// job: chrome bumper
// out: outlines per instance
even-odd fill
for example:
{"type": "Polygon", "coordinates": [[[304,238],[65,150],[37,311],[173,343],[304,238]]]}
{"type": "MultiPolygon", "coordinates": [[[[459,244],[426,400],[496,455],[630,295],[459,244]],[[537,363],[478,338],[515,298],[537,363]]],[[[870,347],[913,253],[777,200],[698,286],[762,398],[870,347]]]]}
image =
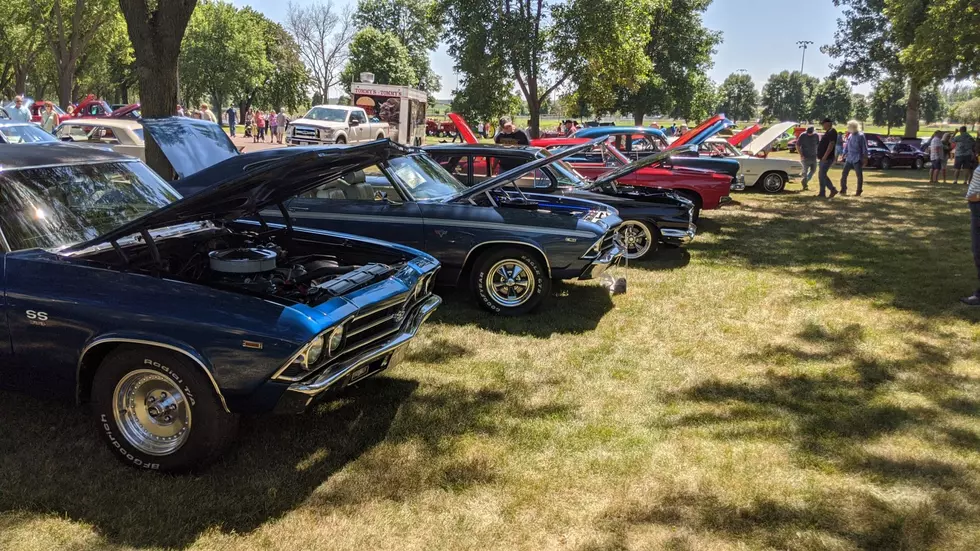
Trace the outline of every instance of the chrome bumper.
{"type": "Polygon", "coordinates": [[[689,224],[688,230],[676,229],[661,229],[661,235],[672,242],[678,242],[681,244],[685,244],[693,240],[696,234],[696,226],[693,224],[689,224]]]}
{"type": "Polygon", "coordinates": [[[443,300],[435,295],[431,295],[420,304],[404,321],[400,332],[391,339],[365,351],[357,356],[337,365],[331,367],[311,381],[293,383],[287,389],[286,394],[295,393],[306,395],[306,406],[317,395],[325,391],[346,377],[364,366],[394,353],[406,345],[414,338],[423,322],[430,317],[443,300]]]}
{"type": "Polygon", "coordinates": [[[622,248],[618,241],[617,237],[612,247],[591,262],[583,271],[579,278],[581,280],[586,280],[596,278],[601,275],[622,256],[623,252],[622,248]]]}
{"type": "Polygon", "coordinates": [[[730,188],[731,191],[742,191],[746,189],[745,179],[744,174],[739,174],[731,185],[730,188]]]}

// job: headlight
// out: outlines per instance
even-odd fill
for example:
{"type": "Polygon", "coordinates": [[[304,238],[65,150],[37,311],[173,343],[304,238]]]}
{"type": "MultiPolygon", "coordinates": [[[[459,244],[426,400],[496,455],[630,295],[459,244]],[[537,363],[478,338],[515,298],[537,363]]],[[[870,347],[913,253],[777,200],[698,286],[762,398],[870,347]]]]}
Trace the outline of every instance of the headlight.
{"type": "Polygon", "coordinates": [[[296,359],[296,363],[299,363],[304,370],[308,370],[314,367],[324,355],[327,347],[327,336],[319,336],[310,343],[296,359]]]}
{"type": "Polygon", "coordinates": [[[343,343],[345,334],[343,324],[331,332],[327,340],[328,355],[332,356],[339,350],[343,343]]]}
{"type": "Polygon", "coordinates": [[[330,128],[325,128],[327,129],[323,129],[319,130],[319,136],[322,138],[329,138],[333,135],[334,131],[334,129],[330,128]]]}

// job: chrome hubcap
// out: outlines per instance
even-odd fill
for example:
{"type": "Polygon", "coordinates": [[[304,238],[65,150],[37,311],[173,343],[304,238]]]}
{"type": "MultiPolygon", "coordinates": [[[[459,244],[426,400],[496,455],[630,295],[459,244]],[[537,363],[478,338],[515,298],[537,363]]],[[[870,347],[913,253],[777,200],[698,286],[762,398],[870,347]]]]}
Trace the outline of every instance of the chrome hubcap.
{"type": "Polygon", "coordinates": [[[618,232],[620,240],[626,248],[625,257],[632,260],[639,258],[647,254],[650,250],[653,243],[653,237],[648,227],[644,224],[634,221],[626,221],[621,224],[618,232]]]}
{"type": "Polygon", "coordinates": [[[491,299],[498,304],[507,307],[515,307],[524,303],[532,297],[535,287],[535,279],[533,273],[528,265],[518,260],[508,259],[497,262],[488,272],[485,283],[491,299]]]}
{"type": "Polygon", "coordinates": [[[191,411],[184,394],[171,379],[156,371],[141,369],[127,374],[116,386],[114,415],[116,423],[125,439],[138,450],[149,455],[161,456],[173,453],[185,443],[190,433],[191,421],[191,411]]]}
{"type": "Polygon", "coordinates": [[[764,185],[767,189],[771,191],[775,191],[780,188],[781,180],[778,176],[772,175],[766,177],[764,185]]]}

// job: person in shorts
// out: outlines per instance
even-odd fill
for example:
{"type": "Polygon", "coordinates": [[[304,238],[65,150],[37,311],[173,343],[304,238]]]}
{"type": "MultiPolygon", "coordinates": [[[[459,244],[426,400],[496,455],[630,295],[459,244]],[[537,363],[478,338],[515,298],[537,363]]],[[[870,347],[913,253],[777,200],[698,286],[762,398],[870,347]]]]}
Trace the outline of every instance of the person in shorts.
{"type": "Polygon", "coordinates": [[[973,162],[973,151],[975,144],[975,140],[968,134],[966,126],[961,126],[957,135],[951,139],[954,146],[954,184],[958,184],[961,171],[965,171],[964,178],[964,183],[968,183],[967,182],[973,162]]]}
{"type": "Polygon", "coordinates": [[[943,155],[942,132],[938,130],[934,132],[929,144],[929,151],[931,163],[930,183],[938,183],[940,173],[943,167],[943,155]]]}

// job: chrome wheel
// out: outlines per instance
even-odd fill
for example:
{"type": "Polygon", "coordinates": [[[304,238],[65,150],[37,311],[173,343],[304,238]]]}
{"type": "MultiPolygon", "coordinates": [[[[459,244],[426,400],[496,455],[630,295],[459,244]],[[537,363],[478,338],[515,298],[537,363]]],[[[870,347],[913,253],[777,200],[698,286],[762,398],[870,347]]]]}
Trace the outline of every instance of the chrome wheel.
{"type": "Polygon", "coordinates": [[[776,193],[782,190],[784,185],[782,177],[778,174],[768,174],[763,181],[763,189],[769,193],[776,193]]]}
{"type": "Polygon", "coordinates": [[[129,443],[140,451],[149,455],[160,456],[171,454],[180,448],[189,437],[191,425],[191,410],[183,391],[168,377],[157,371],[145,369],[139,369],[126,374],[116,386],[114,394],[114,415],[116,424],[122,434],[129,443]]]}
{"type": "Polygon", "coordinates": [[[654,242],[652,233],[646,224],[636,221],[624,221],[617,232],[621,241],[627,250],[624,255],[628,260],[633,260],[641,258],[649,252],[654,242]]]}
{"type": "Polygon", "coordinates": [[[532,297],[535,289],[535,276],[530,267],[522,261],[513,259],[507,259],[496,262],[487,273],[485,284],[487,290],[492,301],[502,306],[510,308],[522,305],[532,297]]]}

